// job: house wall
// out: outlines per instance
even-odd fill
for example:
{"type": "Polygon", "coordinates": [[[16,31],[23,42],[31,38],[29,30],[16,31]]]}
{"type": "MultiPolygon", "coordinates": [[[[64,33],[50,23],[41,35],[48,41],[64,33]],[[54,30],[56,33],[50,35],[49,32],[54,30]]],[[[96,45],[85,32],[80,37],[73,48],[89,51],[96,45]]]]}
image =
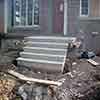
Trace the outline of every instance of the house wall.
{"type": "MultiPolygon", "coordinates": [[[[34,27],[28,28],[26,27],[22,28],[18,28],[12,27],[11,19],[12,17],[12,13],[11,15],[12,9],[11,10],[12,4],[10,3],[14,0],[8,0],[8,6],[9,4],[8,9],[9,14],[8,17],[8,33],[12,35],[24,36],[35,35],[62,35],[61,33],[57,33],[57,34],[53,32],[53,9],[54,11],[53,6],[53,0],[40,0],[40,27],[34,27]]],[[[68,35],[72,35],[72,34],[76,35],[81,29],[80,28],[81,25],[79,24],[81,24],[80,19],[80,0],[67,0],[68,6],[67,12],[68,18],[67,16],[68,20],[67,20],[68,22],[67,23],[68,35]]],[[[96,16],[100,14],[100,12],[97,10],[100,8],[99,3],[100,5],[100,0],[89,0],[91,1],[89,5],[92,5],[88,8],[92,10],[89,10],[89,15],[92,16],[96,16]]],[[[4,0],[0,0],[0,2],[2,1],[4,0]]],[[[0,4],[2,5],[1,2],[0,4]]]]}
{"type": "Polygon", "coordinates": [[[67,24],[68,28],[68,34],[70,35],[74,34],[75,35],[78,33],[83,30],[86,31],[86,30],[88,31],[92,30],[90,31],[99,31],[100,27],[99,29],[99,21],[100,19],[99,17],[100,17],[100,0],[89,0],[89,16],[85,18],[80,17],[80,0],[68,0],[68,26],[67,24]],[[91,20],[91,17],[93,17],[93,20],[91,20]],[[98,21],[94,19],[99,19],[98,21]],[[85,19],[87,20],[84,20],[85,19]],[[92,24],[94,25],[91,25],[92,24]]]}
{"type": "Polygon", "coordinates": [[[7,0],[8,6],[7,5],[8,9],[7,10],[8,14],[8,18],[7,21],[8,19],[7,24],[7,30],[8,32],[11,31],[12,27],[12,9],[13,11],[12,7],[13,3],[12,1],[14,0],[7,0]]]}
{"type": "Polygon", "coordinates": [[[97,54],[100,54],[100,18],[89,18],[87,19],[81,19],[80,22],[80,30],[84,33],[85,39],[84,37],[85,44],[84,48],[86,49],[84,50],[93,51],[97,54]],[[96,33],[96,34],[93,33],[97,32],[96,33]]]}
{"type": "Polygon", "coordinates": [[[69,34],[74,33],[75,34],[79,32],[79,24],[78,26],[79,20],[79,16],[80,12],[79,14],[80,10],[80,0],[68,0],[68,32],[69,34]]]}
{"type": "MultiPolygon", "coordinates": [[[[25,28],[15,28],[11,26],[11,16],[12,16],[10,12],[11,12],[11,7],[8,9],[10,9],[9,14],[10,14],[9,17],[8,22],[9,20],[8,24],[9,22],[8,26],[8,30],[9,34],[13,34],[11,33],[18,35],[24,36],[35,35],[63,35],[63,34],[59,32],[60,33],[54,33],[53,30],[53,9],[54,11],[53,6],[53,0],[40,0],[40,27],[35,27],[35,28],[33,27],[29,28],[23,27],[25,28]]],[[[78,16],[79,17],[80,1],[81,0],[68,0],[68,22],[66,23],[68,23],[67,27],[69,36],[72,33],[78,33],[79,31],[79,27],[78,22],[79,24],[79,20],[78,16]]],[[[10,0],[9,0],[10,2],[12,1],[10,0]]],[[[10,4],[9,4],[10,6],[12,5],[10,4]]]]}
{"type": "Polygon", "coordinates": [[[100,33],[97,34],[99,35],[94,35],[93,32],[84,32],[85,37],[84,41],[85,39],[85,50],[89,51],[93,51],[95,53],[100,55],[100,33]]]}
{"type": "Polygon", "coordinates": [[[4,32],[4,0],[0,0],[0,32],[4,32]]]}
{"type": "Polygon", "coordinates": [[[64,27],[64,0],[53,0],[53,4],[52,17],[52,23],[53,21],[52,26],[52,32],[58,34],[56,33],[65,34],[63,33],[64,27]]]}
{"type": "MultiPolygon", "coordinates": [[[[92,35],[92,32],[96,32],[100,33],[100,18],[96,18],[100,15],[100,13],[98,9],[100,9],[99,3],[100,5],[100,0],[96,0],[94,3],[95,0],[89,0],[91,1],[89,5],[92,5],[88,8],[92,10],[89,10],[89,17],[85,18],[85,19],[80,17],[80,0],[68,0],[68,7],[67,11],[68,19],[67,21],[68,25],[68,35],[73,35],[74,33],[74,36],[81,31],[83,31],[86,38],[85,45],[86,43],[85,49],[95,51],[96,53],[100,52],[100,46],[99,48],[100,39],[100,35],[96,36],[92,35]],[[93,17],[95,18],[90,18],[93,17]]],[[[12,16],[11,11],[11,0],[7,0],[9,1],[8,4],[9,5],[8,8],[9,15],[8,16],[8,33],[9,35],[13,35],[18,36],[18,41],[20,41],[19,36],[21,37],[32,35],[59,35],[54,33],[53,33],[52,29],[53,19],[52,15],[54,10],[52,6],[53,4],[53,0],[40,0],[40,27],[34,28],[16,28],[12,27],[11,18],[12,16]]],[[[0,0],[0,31],[3,32],[4,30],[4,3],[3,1],[5,0],[0,0]]],[[[8,40],[11,41],[10,44],[15,44],[15,38],[13,43],[13,40],[8,40]]],[[[9,45],[9,43],[6,39],[6,44],[8,43],[9,45]]],[[[5,45],[5,47],[8,47],[8,45],[5,45]]],[[[60,33],[59,33],[60,35],[62,34],[60,33]]],[[[5,43],[4,41],[3,43],[5,43]]]]}
{"type": "Polygon", "coordinates": [[[10,11],[8,21],[9,21],[8,24],[9,22],[8,27],[8,33],[10,34],[17,35],[21,36],[19,35],[23,36],[38,35],[51,35],[52,31],[52,4],[53,0],[40,0],[39,4],[40,8],[40,13],[39,17],[40,15],[39,19],[40,23],[39,27],[25,27],[21,28],[23,27],[17,28],[19,27],[16,28],[11,25],[11,15],[12,17],[11,12],[11,0],[10,0],[9,13],[10,11]]]}
{"type": "Polygon", "coordinates": [[[89,0],[89,16],[85,18],[86,17],[80,18],[80,25],[79,23],[80,26],[80,30],[84,33],[85,39],[84,38],[85,42],[85,49],[90,51],[94,51],[96,54],[100,54],[100,0],[89,0]],[[93,33],[96,32],[96,34],[93,33]]]}
{"type": "Polygon", "coordinates": [[[100,16],[99,8],[99,4],[100,0],[90,0],[89,3],[89,16],[100,16]]]}
{"type": "MultiPolygon", "coordinates": [[[[39,2],[40,8],[40,16],[39,14],[40,18],[40,26],[38,27],[29,27],[31,28],[27,27],[24,27],[16,28],[12,26],[13,22],[12,24],[12,9],[13,11],[12,6],[13,5],[12,2],[14,0],[7,0],[8,2],[8,20],[7,24],[8,34],[5,35],[7,35],[12,38],[4,39],[3,38],[2,43],[1,48],[5,49],[10,48],[14,48],[17,46],[15,45],[17,41],[19,44],[22,44],[23,37],[27,36],[36,35],[55,35],[53,34],[52,33],[52,9],[53,11],[52,6],[53,0],[40,0],[40,4],[39,2]]],[[[2,5],[1,2],[0,4],[2,5]]],[[[19,49],[19,46],[18,47],[19,49]]]]}

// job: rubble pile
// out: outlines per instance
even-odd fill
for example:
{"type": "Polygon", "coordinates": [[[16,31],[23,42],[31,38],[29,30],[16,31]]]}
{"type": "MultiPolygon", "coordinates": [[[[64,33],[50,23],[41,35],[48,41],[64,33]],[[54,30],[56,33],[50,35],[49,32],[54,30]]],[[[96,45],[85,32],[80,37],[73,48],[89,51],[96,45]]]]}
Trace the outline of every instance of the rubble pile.
{"type": "Polygon", "coordinates": [[[100,100],[100,94],[99,96],[100,90],[100,73],[99,75],[100,68],[99,68],[100,66],[93,66],[86,61],[86,59],[83,59],[79,60],[79,59],[75,62],[73,62],[72,67],[72,68],[69,73],[68,73],[61,77],[67,78],[66,79],[66,80],[62,86],[62,88],[61,86],[62,90],[66,89],[66,91],[69,95],[70,99],[68,100],[100,100]]]}
{"type": "MultiPolygon", "coordinates": [[[[90,64],[84,59],[79,59],[72,63],[72,66],[69,72],[58,76],[59,77],[54,76],[54,78],[52,75],[52,79],[53,78],[56,80],[64,82],[61,87],[56,87],[56,91],[54,92],[55,87],[52,88],[53,92],[54,95],[51,95],[49,90],[49,92],[48,93],[49,87],[44,85],[24,82],[20,80],[20,81],[14,77],[12,79],[12,76],[8,76],[10,75],[2,72],[0,74],[0,100],[17,100],[16,98],[20,98],[18,100],[100,100],[100,94],[99,96],[100,90],[100,75],[99,70],[100,70],[99,66],[93,66],[90,64]],[[13,97],[14,99],[10,98],[13,97]]],[[[27,76],[32,77],[43,79],[45,76],[40,73],[37,74],[27,69],[25,69],[21,72],[20,70],[19,72],[27,76]]],[[[19,69],[16,68],[17,73],[19,69]]],[[[11,66],[7,68],[11,69],[11,66]]]]}
{"type": "MultiPolygon", "coordinates": [[[[16,57],[14,56],[10,56],[14,54],[15,56],[15,53],[14,53],[10,55],[9,53],[5,53],[5,56],[0,56],[1,60],[0,67],[0,100],[100,100],[100,64],[99,64],[96,66],[93,65],[89,63],[87,59],[81,58],[76,57],[75,53],[72,53],[73,57],[74,58],[69,57],[69,59],[66,59],[66,63],[64,73],[59,75],[51,75],[47,74],[39,73],[34,72],[29,69],[24,67],[20,67],[12,65],[13,60],[11,59],[16,57]],[[46,79],[52,80],[59,81],[63,83],[62,85],[57,87],[50,85],[49,86],[41,84],[36,84],[31,82],[25,81],[20,80],[12,76],[7,73],[7,70],[13,70],[22,74],[28,77],[32,77],[34,78],[48,80],[46,79]]],[[[98,63],[100,63],[100,57],[94,57],[93,60],[95,60],[95,58],[98,58],[98,63]]]]}
{"type": "Polygon", "coordinates": [[[8,75],[2,72],[0,72],[0,100],[12,100],[12,99],[14,96],[13,92],[12,92],[16,84],[16,81],[13,77],[13,79],[8,75]]]}

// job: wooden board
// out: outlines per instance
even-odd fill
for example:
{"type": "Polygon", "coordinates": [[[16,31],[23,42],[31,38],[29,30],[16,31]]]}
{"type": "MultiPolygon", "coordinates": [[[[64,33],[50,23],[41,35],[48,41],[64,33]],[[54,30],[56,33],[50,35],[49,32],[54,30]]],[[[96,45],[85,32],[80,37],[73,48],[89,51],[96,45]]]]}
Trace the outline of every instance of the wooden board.
{"type": "Polygon", "coordinates": [[[33,82],[36,83],[48,85],[52,85],[59,86],[63,84],[60,82],[47,80],[44,80],[33,78],[28,77],[19,73],[12,70],[9,70],[8,73],[20,79],[20,80],[33,82]]]}

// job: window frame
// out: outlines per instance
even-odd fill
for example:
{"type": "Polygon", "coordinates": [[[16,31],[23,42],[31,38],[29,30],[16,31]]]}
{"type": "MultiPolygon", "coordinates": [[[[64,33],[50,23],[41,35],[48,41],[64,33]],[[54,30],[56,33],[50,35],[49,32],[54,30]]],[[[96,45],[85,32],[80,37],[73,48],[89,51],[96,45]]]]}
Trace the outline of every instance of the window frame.
{"type": "MultiPolygon", "coordinates": [[[[21,20],[19,25],[16,25],[16,16],[15,11],[16,13],[16,7],[14,6],[13,10],[14,9],[13,17],[14,15],[13,24],[14,22],[13,27],[16,28],[22,28],[26,27],[27,28],[36,27],[40,27],[40,25],[38,24],[34,24],[34,9],[32,12],[32,25],[28,25],[28,0],[26,0],[26,16],[25,21],[26,19],[26,24],[24,25],[21,24],[21,20]]],[[[22,4],[21,0],[19,0],[20,4],[20,18],[22,13],[21,7],[22,9],[22,5],[21,2],[22,4]]],[[[35,0],[33,0],[33,10],[34,8],[34,4],[35,0]]],[[[15,6],[16,0],[14,0],[13,4],[14,2],[13,6],[14,4],[15,6]]]]}
{"type": "Polygon", "coordinates": [[[84,17],[88,17],[89,15],[89,0],[87,0],[88,2],[88,13],[86,14],[82,14],[82,0],[80,0],[80,16],[84,17]]]}

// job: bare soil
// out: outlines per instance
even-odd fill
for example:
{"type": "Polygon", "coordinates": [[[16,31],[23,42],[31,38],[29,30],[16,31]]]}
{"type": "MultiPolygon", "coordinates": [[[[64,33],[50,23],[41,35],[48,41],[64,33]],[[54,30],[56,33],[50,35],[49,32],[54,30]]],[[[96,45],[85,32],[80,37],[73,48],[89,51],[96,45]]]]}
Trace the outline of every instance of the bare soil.
{"type": "MultiPolygon", "coordinates": [[[[70,62],[70,60],[67,60],[66,62],[66,66],[68,73],[67,73],[60,75],[45,75],[42,73],[36,73],[26,68],[13,67],[13,65],[12,67],[13,62],[18,55],[18,52],[16,51],[6,51],[6,49],[4,53],[4,51],[0,51],[0,100],[100,100],[100,66],[93,66],[86,61],[86,59],[77,59],[77,58],[70,62]],[[10,70],[8,69],[12,69],[18,72],[30,77],[43,79],[47,78],[48,79],[58,80],[64,82],[62,86],[56,88],[56,91],[53,90],[54,95],[49,95],[48,92],[48,86],[45,86],[38,84],[23,82],[8,74],[7,75],[7,70],[10,70]]],[[[100,59],[99,56],[98,59],[100,59]]]]}

